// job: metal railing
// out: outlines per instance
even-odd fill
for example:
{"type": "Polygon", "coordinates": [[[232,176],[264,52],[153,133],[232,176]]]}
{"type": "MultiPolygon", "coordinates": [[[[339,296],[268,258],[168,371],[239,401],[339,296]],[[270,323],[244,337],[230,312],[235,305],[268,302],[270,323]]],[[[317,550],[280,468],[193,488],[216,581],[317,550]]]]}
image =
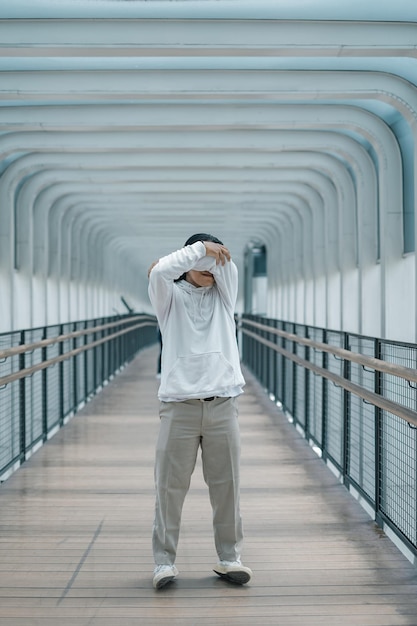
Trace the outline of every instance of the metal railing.
{"type": "Polygon", "coordinates": [[[239,320],[239,328],[242,334],[242,360],[255,375],[269,394],[282,404],[284,410],[310,443],[318,450],[325,461],[334,466],[346,486],[368,503],[367,509],[372,509],[377,523],[392,530],[413,556],[417,555],[417,346],[303,325],[252,315],[244,315],[239,320]]]}
{"type": "Polygon", "coordinates": [[[46,440],[91,398],[119,369],[133,358],[141,349],[157,340],[155,329],[156,319],[147,315],[129,315],[89,320],[0,334],[0,479],[4,478],[29,457],[34,450],[46,440]]]}

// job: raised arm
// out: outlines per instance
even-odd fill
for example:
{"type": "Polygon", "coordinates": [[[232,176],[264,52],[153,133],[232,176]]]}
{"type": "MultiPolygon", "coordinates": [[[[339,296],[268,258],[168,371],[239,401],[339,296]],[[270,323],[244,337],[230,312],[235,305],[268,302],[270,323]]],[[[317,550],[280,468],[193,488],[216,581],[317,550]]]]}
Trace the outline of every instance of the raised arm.
{"type": "Polygon", "coordinates": [[[206,248],[206,255],[215,259],[216,263],[210,270],[215,278],[216,285],[223,301],[233,316],[237,298],[238,286],[238,274],[236,266],[231,259],[230,252],[226,246],[206,241],[204,244],[206,248]]]}
{"type": "Polygon", "coordinates": [[[238,282],[237,269],[231,258],[229,250],[223,245],[207,241],[203,242],[199,241],[174,252],[152,263],[148,271],[149,283],[149,296],[161,326],[163,326],[171,305],[174,281],[190,270],[209,271],[213,274],[217,288],[223,301],[233,316],[237,296],[238,282]]]}
{"type": "Polygon", "coordinates": [[[206,257],[206,250],[205,245],[201,242],[197,242],[189,246],[186,246],[168,255],[161,258],[152,264],[148,272],[149,280],[149,286],[148,290],[150,299],[159,321],[162,326],[171,305],[173,286],[174,281],[186,272],[192,269],[206,269],[211,271],[211,267],[214,263],[213,259],[206,257]]]}

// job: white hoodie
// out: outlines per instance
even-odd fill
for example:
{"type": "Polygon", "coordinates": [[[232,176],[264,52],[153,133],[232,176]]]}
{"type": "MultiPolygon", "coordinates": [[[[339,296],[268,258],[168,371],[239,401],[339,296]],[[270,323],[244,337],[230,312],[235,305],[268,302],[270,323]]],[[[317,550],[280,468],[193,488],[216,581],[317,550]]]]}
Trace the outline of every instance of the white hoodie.
{"type": "Polygon", "coordinates": [[[152,269],[149,280],[149,296],[157,317],[163,340],[161,380],[158,396],[161,401],[181,401],[194,398],[204,398],[213,396],[232,397],[242,393],[242,387],[245,383],[241,371],[235,331],[234,310],[237,296],[238,280],[237,269],[233,261],[217,265],[214,258],[206,255],[206,248],[202,242],[196,242],[162,258],[152,269]],[[209,287],[196,287],[184,280],[173,282],[190,269],[212,272],[216,283],[209,287]]]}

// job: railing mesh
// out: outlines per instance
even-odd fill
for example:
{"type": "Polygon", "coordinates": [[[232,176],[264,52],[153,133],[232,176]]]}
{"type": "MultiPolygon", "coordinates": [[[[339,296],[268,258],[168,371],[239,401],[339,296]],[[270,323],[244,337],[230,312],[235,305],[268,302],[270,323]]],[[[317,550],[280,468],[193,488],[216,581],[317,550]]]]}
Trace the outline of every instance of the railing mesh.
{"type": "MultiPolygon", "coordinates": [[[[12,459],[18,459],[20,454],[20,406],[21,402],[20,397],[20,388],[19,381],[16,381],[0,389],[0,467],[4,467],[8,465],[12,459]]],[[[20,357],[17,355],[6,359],[0,360],[0,377],[4,377],[15,373],[20,370],[20,357]]],[[[10,333],[7,337],[0,334],[0,351],[11,347],[17,347],[22,342],[21,333],[10,333]]]]}
{"type": "MultiPolygon", "coordinates": [[[[308,429],[313,440],[321,447],[323,442],[323,379],[313,372],[309,372],[308,376],[309,380],[309,387],[308,404],[306,408],[308,417],[308,429]]],[[[320,368],[323,364],[323,355],[317,351],[309,348],[309,360],[320,368]]],[[[314,341],[322,342],[324,338],[324,332],[320,329],[310,328],[307,332],[308,338],[314,341]]]]}
{"type": "Polygon", "coordinates": [[[356,363],[337,350],[344,349],[355,355],[376,358],[383,362],[416,370],[417,362],[417,346],[275,320],[259,316],[243,315],[241,324],[242,350],[243,361],[292,418],[303,430],[307,439],[311,441],[320,449],[323,459],[330,461],[337,467],[345,484],[355,489],[374,508],[376,522],[386,524],[396,533],[411,552],[417,556],[417,430],[415,423],[417,416],[417,384],[403,377],[356,363]],[[257,324],[264,325],[335,348],[335,354],[284,336],[268,337],[273,344],[286,350],[289,355],[280,354],[271,346],[259,344],[266,333],[257,324]],[[374,404],[343,386],[345,381],[357,385],[360,389],[373,394],[373,398],[382,398],[374,404]],[[399,416],[381,408],[384,403],[382,399],[398,404],[399,416]],[[410,423],[401,414],[401,406],[414,412],[410,423]],[[274,376],[269,372],[265,377],[264,362],[273,364],[274,376]],[[313,371],[314,367],[320,368],[329,374],[313,371]],[[262,352],[262,367],[258,357],[262,352]],[[296,362],[297,358],[307,363],[296,362]]]}
{"type": "MultiPolygon", "coordinates": [[[[375,465],[376,461],[375,454],[375,440],[376,434],[375,423],[377,411],[374,406],[366,403],[360,398],[349,392],[347,413],[350,417],[347,445],[348,469],[350,475],[371,501],[375,495],[375,465]]],[[[374,371],[364,369],[360,364],[350,363],[350,379],[355,383],[369,390],[374,392],[376,375],[374,371]]],[[[357,353],[372,357],[375,351],[375,340],[349,335],[349,349],[357,353]]]]}
{"type": "MultiPolygon", "coordinates": [[[[342,468],[343,464],[344,442],[344,390],[337,386],[332,381],[326,381],[326,403],[327,401],[325,420],[325,438],[327,455],[331,458],[338,468],[342,468]]],[[[326,357],[327,369],[331,372],[343,377],[344,369],[344,362],[340,359],[329,353],[326,357]]],[[[328,344],[336,347],[343,348],[343,343],[344,337],[339,333],[327,331],[325,339],[328,344]]]]}
{"type": "Polygon", "coordinates": [[[67,416],[76,412],[107,381],[142,348],[156,342],[155,321],[147,316],[133,316],[104,318],[0,334],[0,352],[23,345],[29,345],[77,331],[91,330],[89,334],[77,336],[0,359],[0,379],[60,357],[76,349],[86,347],[84,351],[20,378],[0,385],[0,479],[22,462],[36,445],[47,439],[52,430],[63,425],[67,416]],[[129,330],[99,345],[88,347],[92,343],[125,329],[129,330]],[[110,328],[100,330],[100,326],[120,322],[110,328]],[[140,323],[146,318],[146,323],[140,323]]]}
{"type": "MultiPolygon", "coordinates": [[[[57,364],[43,371],[43,374],[46,378],[45,384],[46,396],[46,419],[48,431],[59,424],[60,416],[60,364],[57,364]]],[[[59,344],[54,344],[45,348],[46,352],[46,359],[48,360],[59,356],[60,347],[59,344]]],[[[51,338],[60,334],[60,326],[51,326],[46,328],[46,338],[51,338]]]]}

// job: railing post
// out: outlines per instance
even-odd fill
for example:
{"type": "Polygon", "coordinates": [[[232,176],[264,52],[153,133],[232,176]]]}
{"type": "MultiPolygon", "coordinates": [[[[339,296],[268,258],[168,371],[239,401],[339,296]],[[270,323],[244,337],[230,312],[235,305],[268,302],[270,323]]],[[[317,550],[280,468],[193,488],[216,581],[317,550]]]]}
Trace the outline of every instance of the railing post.
{"type": "MultiPolygon", "coordinates": [[[[261,377],[262,385],[264,389],[266,388],[265,377],[265,367],[266,363],[265,359],[267,350],[267,348],[264,344],[260,344],[261,348],[261,360],[260,364],[261,372],[261,377]]],[[[267,335],[267,331],[263,330],[261,330],[261,337],[265,339],[267,335]]],[[[262,323],[262,322],[259,316],[258,318],[258,322],[262,323]]]]}
{"type": "MultiPolygon", "coordinates": [[[[322,386],[322,430],[321,437],[322,457],[325,461],[327,458],[327,422],[328,404],[327,391],[328,381],[323,377],[322,386]]],[[[323,369],[328,370],[328,354],[325,352],[323,352],[322,357],[322,365],[323,369]]],[[[323,331],[322,342],[327,344],[327,334],[325,330],[323,331]]]]}
{"type": "MultiPolygon", "coordinates": [[[[109,343],[108,364],[108,373],[107,378],[109,381],[112,376],[114,369],[114,364],[115,344],[116,340],[115,339],[111,339],[108,343],[109,343]]],[[[114,329],[108,329],[107,334],[110,335],[114,329]]],[[[115,321],[114,317],[112,321],[115,321]]]]}
{"type": "MultiPolygon", "coordinates": [[[[108,365],[108,358],[106,358],[109,351],[108,341],[101,344],[102,349],[101,350],[101,363],[100,372],[101,384],[102,386],[106,378],[108,365]]],[[[100,339],[102,339],[108,334],[106,330],[99,331],[101,336],[100,339]]],[[[104,317],[101,322],[104,323],[104,317]]]]}
{"type": "MultiPolygon", "coordinates": [[[[48,375],[48,369],[46,368],[41,371],[42,381],[42,397],[41,401],[42,409],[42,435],[43,441],[47,441],[48,429],[48,406],[47,397],[48,375]]],[[[41,351],[42,357],[42,362],[47,361],[47,348],[43,347],[41,351]]],[[[46,327],[44,327],[42,335],[43,340],[47,338],[47,332],[46,327]]]]}
{"type": "MultiPolygon", "coordinates": [[[[105,356],[105,343],[103,343],[98,346],[98,380],[101,387],[104,380],[105,356]]],[[[104,336],[105,330],[100,330],[96,333],[97,339],[102,339],[104,336]]]]}
{"type": "Polygon", "coordinates": [[[122,359],[121,357],[122,364],[126,363],[129,359],[128,358],[128,342],[130,338],[131,334],[132,333],[126,333],[126,334],[122,336],[122,359]]]}
{"type": "MultiPolygon", "coordinates": [[[[260,361],[261,347],[261,343],[258,341],[255,342],[255,346],[254,355],[255,353],[254,370],[256,375],[259,380],[260,378],[260,361]]],[[[261,331],[260,329],[255,327],[255,334],[259,336],[260,334],[261,336],[261,331]]],[[[253,316],[253,320],[257,322],[258,321],[256,316],[253,316]]]]}
{"type": "MultiPolygon", "coordinates": [[[[107,365],[106,380],[110,380],[110,378],[113,372],[112,370],[113,364],[114,343],[114,339],[112,339],[107,342],[109,347],[107,357],[107,365]]],[[[107,329],[106,334],[107,336],[111,334],[111,329],[107,329]]]]}
{"type": "MultiPolygon", "coordinates": [[[[88,355],[89,351],[88,349],[83,352],[84,364],[84,401],[86,401],[89,395],[89,391],[88,378],[89,362],[88,355]]],[[[85,334],[83,337],[83,344],[84,346],[88,345],[88,341],[89,335],[85,334]]],[[[84,330],[88,330],[88,322],[86,319],[84,322],[84,330]]]]}
{"type": "MultiPolygon", "coordinates": [[[[19,461],[24,463],[26,452],[26,378],[24,377],[19,380],[19,461]]],[[[25,353],[19,354],[19,370],[25,369],[25,353]]],[[[20,345],[25,345],[25,331],[23,330],[20,334],[20,345]]]]}
{"type": "MultiPolygon", "coordinates": [[[[252,371],[253,371],[252,362],[253,357],[252,344],[252,338],[248,336],[246,336],[246,363],[251,370],[252,371]]],[[[250,319],[248,314],[246,314],[245,317],[246,319],[250,319]]]]}
{"type": "MultiPolygon", "coordinates": [[[[280,360],[281,361],[282,381],[281,379],[282,387],[282,400],[283,408],[287,410],[287,403],[286,380],[287,376],[286,369],[287,371],[286,364],[286,359],[283,355],[280,360]]],[[[283,337],[281,339],[283,349],[287,349],[287,339],[283,337]]],[[[281,330],[283,330],[283,325],[281,325],[281,330]]]]}
{"type": "MultiPolygon", "coordinates": [[[[113,344],[112,354],[111,367],[111,375],[115,375],[114,374],[117,368],[118,355],[118,351],[119,339],[117,336],[111,343],[113,344]]],[[[116,326],[115,329],[111,329],[110,333],[114,330],[118,331],[119,327],[120,326],[116,326]]]]}
{"type": "MultiPolygon", "coordinates": [[[[274,386],[273,382],[274,368],[274,364],[275,352],[272,348],[268,348],[267,359],[267,382],[268,394],[272,394],[274,386]]],[[[268,335],[268,340],[274,343],[274,337],[273,333],[269,332],[268,335]]],[[[273,328],[273,320],[268,317],[268,325],[273,328]]]]}
{"type": "MultiPolygon", "coordinates": [[[[343,481],[346,486],[350,483],[349,479],[350,455],[350,421],[349,398],[350,393],[346,390],[343,390],[343,450],[342,454],[343,472],[343,481]]],[[[343,365],[343,375],[346,380],[351,380],[351,363],[345,359],[343,365]]],[[[349,337],[347,333],[344,333],[344,349],[349,350],[350,346],[349,337]]]]}
{"type": "MultiPolygon", "coordinates": [[[[77,356],[73,356],[73,408],[74,412],[78,405],[78,375],[77,356]]],[[[72,346],[72,350],[77,348],[77,338],[73,337],[71,342],[72,346]]],[[[77,331],[77,324],[75,321],[73,324],[73,332],[77,331]]]]}
{"type": "MultiPolygon", "coordinates": [[[[273,391],[275,402],[281,399],[278,396],[278,376],[279,374],[278,369],[278,365],[279,353],[273,350],[273,391]]],[[[274,333],[274,337],[273,341],[277,345],[280,339],[278,335],[274,333]]],[[[274,319],[273,322],[273,326],[276,330],[278,327],[278,320],[274,319]]]]}
{"type": "MultiPolygon", "coordinates": [[[[296,415],[297,417],[297,365],[293,360],[292,367],[292,414],[295,421],[298,421],[296,415]]],[[[292,341],[293,344],[292,353],[297,356],[297,345],[296,341],[292,341]]],[[[292,333],[297,336],[297,327],[295,323],[292,326],[292,333]]]]}
{"type": "MultiPolygon", "coordinates": [[[[59,381],[59,388],[58,392],[59,400],[59,422],[61,427],[64,423],[64,363],[62,360],[58,365],[59,369],[59,373],[58,377],[59,381]]],[[[58,351],[60,357],[64,354],[64,343],[62,340],[58,345],[58,351]]],[[[59,327],[59,333],[60,335],[64,334],[64,325],[61,324],[59,327]]]]}
{"type": "MultiPolygon", "coordinates": [[[[381,514],[382,482],[383,478],[382,473],[382,452],[381,448],[382,444],[383,428],[382,413],[382,409],[376,406],[375,407],[375,489],[375,521],[381,528],[383,525],[383,520],[381,514]]],[[[375,370],[375,385],[374,392],[381,395],[383,385],[383,373],[375,370]]],[[[375,347],[374,356],[379,359],[382,359],[381,341],[375,338],[375,347]]]]}
{"type": "MultiPolygon", "coordinates": [[[[253,337],[249,337],[248,348],[249,360],[248,358],[249,364],[249,366],[252,372],[255,373],[256,350],[256,342],[254,338],[253,337]]],[[[248,319],[251,320],[253,319],[253,316],[249,314],[248,319]]],[[[256,329],[254,331],[256,334],[256,329]]]]}
{"type": "MultiPolygon", "coordinates": [[[[92,357],[93,365],[93,380],[94,394],[97,390],[98,385],[97,378],[98,380],[97,371],[97,359],[98,351],[100,350],[100,346],[95,346],[93,349],[93,359],[92,357]]],[[[98,339],[97,334],[95,331],[93,334],[93,343],[98,339]]],[[[96,323],[94,319],[94,328],[96,325],[96,323]]]]}
{"type": "MultiPolygon", "coordinates": [[[[310,397],[310,389],[309,385],[310,375],[311,374],[310,370],[306,369],[305,372],[304,385],[305,383],[305,399],[304,412],[305,432],[305,436],[310,440],[310,419],[309,415],[310,397]]],[[[304,357],[306,361],[310,362],[310,350],[309,346],[305,346],[305,352],[304,357]]],[[[305,338],[309,338],[308,326],[305,326],[305,330],[304,334],[305,338]]]]}
{"type": "MultiPolygon", "coordinates": [[[[271,349],[265,345],[265,355],[264,362],[265,370],[264,374],[265,384],[268,394],[270,393],[270,357],[271,349]]],[[[266,339],[270,341],[271,339],[271,333],[268,331],[266,331],[266,339]]],[[[270,319],[265,317],[265,321],[268,326],[270,326],[270,319]]]]}
{"type": "MultiPolygon", "coordinates": [[[[266,386],[265,383],[265,363],[266,347],[263,343],[259,343],[260,349],[260,379],[264,390],[266,386]]],[[[268,332],[264,330],[260,330],[260,338],[266,338],[268,332]]],[[[257,320],[259,324],[266,321],[261,319],[260,315],[258,316],[257,320]]]]}

